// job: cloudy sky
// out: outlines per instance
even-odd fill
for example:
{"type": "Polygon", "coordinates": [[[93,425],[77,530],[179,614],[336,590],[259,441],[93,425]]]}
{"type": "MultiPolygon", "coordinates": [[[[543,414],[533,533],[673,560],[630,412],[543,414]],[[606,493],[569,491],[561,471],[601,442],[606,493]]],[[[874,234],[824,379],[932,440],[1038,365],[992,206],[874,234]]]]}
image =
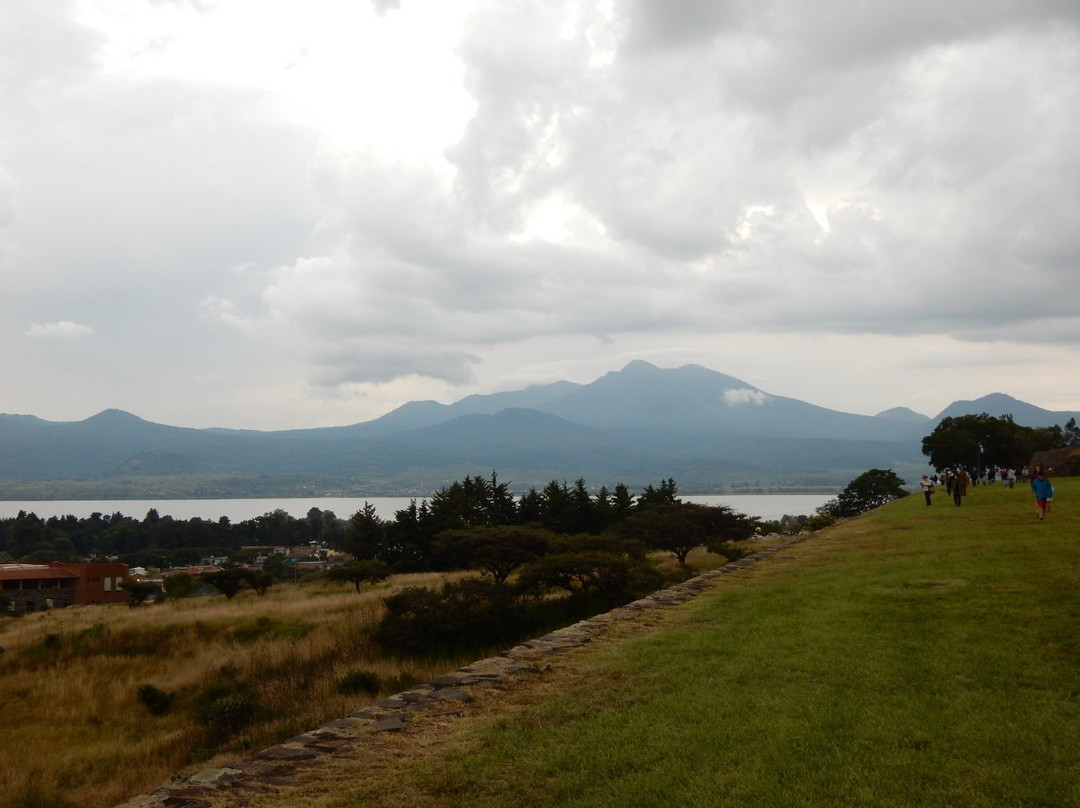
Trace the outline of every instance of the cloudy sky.
{"type": "Polygon", "coordinates": [[[2,0],[0,21],[0,411],[77,421],[111,406],[169,425],[283,429],[364,422],[414,398],[443,401],[563,379],[586,383],[637,358],[668,368],[693,362],[734,376],[762,390],[849,412],[871,414],[900,404],[932,416],[953,401],[1001,391],[1050,409],[1080,410],[1080,5],[1074,0],[817,0],[304,0],[2,0]]]}

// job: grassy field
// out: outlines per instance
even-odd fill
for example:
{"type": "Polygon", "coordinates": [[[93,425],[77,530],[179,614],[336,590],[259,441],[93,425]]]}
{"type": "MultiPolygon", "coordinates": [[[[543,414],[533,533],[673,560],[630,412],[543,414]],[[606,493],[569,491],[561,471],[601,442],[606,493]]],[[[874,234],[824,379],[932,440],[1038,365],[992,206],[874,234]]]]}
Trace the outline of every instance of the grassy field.
{"type": "Polygon", "coordinates": [[[646,808],[741,806],[1052,807],[1080,806],[1080,508],[1080,479],[1060,479],[1052,516],[1038,523],[1028,491],[976,486],[959,509],[941,491],[929,509],[918,494],[829,529],[761,564],[724,579],[692,602],[622,626],[604,640],[555,658],[547,675],[500,693],[482,693],[461,718],[416,717],[404,731],[321,768],[313,782],[249,802],[250,808],[360,808],[364,806],[646,808]]]}
{"type": "MultiPolygon", "coordinates": [[[[272,588],[264,598],[247,591],[230,601],[220,597],[180,600],[130,610],[124,606],[77,607],[0,620],[0,758],[0,807],[5,808],[106,808],[158,787],[181,771],[220,765],[371,703],[374,693],[339,693],[338,684],[357,670],[377,678],[383,696],[443,673],[450,663],[445,659],[398,662],[386,659],[367,637],[367,628],[381,615],[381,598],[390,591],[390,583],[358,595],[351,587],[313,583],[272,588]],[[156,716],[138,693],[147,685],[173,701],[166,711],[156,716]]],[[[398,576],[392,585],[435,584],[439,576],[398,576]]]]}

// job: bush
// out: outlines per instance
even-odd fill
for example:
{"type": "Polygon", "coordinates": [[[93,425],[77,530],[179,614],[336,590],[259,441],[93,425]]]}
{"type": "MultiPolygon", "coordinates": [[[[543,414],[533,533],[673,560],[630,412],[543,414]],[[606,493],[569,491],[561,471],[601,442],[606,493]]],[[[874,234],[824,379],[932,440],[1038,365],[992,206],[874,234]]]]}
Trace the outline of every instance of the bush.
{"type": "Polygon", "coordinates": [[[724,557],[729,562],[733,562],[752,554],[752,552],[744,547],[731,542],[727,542],[722,544],[711,545],[709,550],[724,557]]]}
{"type": "Polygon", "coordinates": [[[175,694],[162,690],[151,684],[144,684],[139,687],[137,694],[139,701],[155,716],[161,716],[167,714],[171,709],[175,699],[175,694]]]}
{"type": "Polygon", "coordinates": [[[369,671],[357,670],[346,675],[336,686],[337,692],[348,695],[356,695],[362,693],[373,695],[378,693],[382,685],[379,675],[369,671]]]}
{"type": "Polygon", "coordinates": [[[808,518],[805,523],[805,528],[812,532],[826,528],[836,523],[837,518],[831,514],[819,510],[818,512],[808,518]]]}
{"type": "Polygon", "coordinates": [[[483,648],[515,638],[520,632],[519,609],[513,594],[505,587],[476,577],[444,585],[441,591],[412,586],[384,599],[387,611],[375,630],[375,640],[388,652],[406,654],[455,654],[466,650],[483,648]]]}
{"type": "Polygon", "coordinates": [[[197,716],[206,728],[206,744],[210,747],[216,746],[257,721],[261,716],[257,697],[251,686],[238,677],[238,671],[233,665],[221,668],[219,682],[208,687],[199,698],[197,705],[197,716]]]}
{"type": "Polygon", "coordinates": [[[201,717],[206,727],[208,745],[217,745],[254,723],[258,716],[258,702],[255,694],[245,688],[221,694],[208,700],[204,706],[201,717]]]}

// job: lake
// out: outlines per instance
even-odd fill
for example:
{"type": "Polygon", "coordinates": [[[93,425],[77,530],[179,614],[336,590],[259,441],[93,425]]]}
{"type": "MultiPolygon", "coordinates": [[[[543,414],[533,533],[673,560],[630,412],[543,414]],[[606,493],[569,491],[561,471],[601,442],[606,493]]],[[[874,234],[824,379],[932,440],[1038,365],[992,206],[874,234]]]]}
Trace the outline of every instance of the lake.
{"type": "MultiPolygon", "coordinates": [[[[314,498],[120,500],[44,500],[0,501],[0,518],[13,518],[22,510],[45,519],[70,515],[83,519],[96,512],[110,515],[117,512],[141,520],[149,510],[156,509],[159,515],[185,520],[197,517],[215,522],[224,515],[233,523],[244,521],[281,509],[296,518],[303,518],[311,508],[334,512],[336,516],[347,519],[362,509],[365,503],[373,504],[380,519],[392,520],[397,511],[407,508],[415,497],[330,497],[314,498]]],[[[776,520],[785,515],[808,515],[836,495],[830,494],[750,494],[744,495],[689,495],[680,497],[683,501],[711,505],[725,505],[738,512],[768,520],[776,520]]]]}

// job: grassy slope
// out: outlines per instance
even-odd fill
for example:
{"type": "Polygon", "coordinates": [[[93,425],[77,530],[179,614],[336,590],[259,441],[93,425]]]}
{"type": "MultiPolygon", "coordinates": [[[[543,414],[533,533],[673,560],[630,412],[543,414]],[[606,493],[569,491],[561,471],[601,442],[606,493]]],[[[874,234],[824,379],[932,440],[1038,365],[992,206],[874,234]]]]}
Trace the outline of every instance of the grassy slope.
{"type": "Polygon", "coordinates": [[[417,718],[406,732],[364,749],[357,760],[331,763],[310,785],[251,803],[252,808],[359,808],[363,806],[680,806],[1080,806],[1080,532],[1080,480],[1056,480],[1057,502],[1049,522],[1037,522],[1026,490],[977,487],[958,509],[940,492],[929,509],[918,495],[837,526],[748,571],[719,580],[713,591],[556,660],[542,680],[484,696],[461,719],[417,718]]]}
{"type": "MultiPolygon", "coordinates": [[[[424,681],[446,670],[446,660],[388,661],[364,639],[364,630],[381,612],[380,598],[391,590],[388,582],[357,595],[351,588],[317,583],[272,588],[264,598],[246,591],[230,602],[220,597],[179,600],[133,610],[120,606],[87,606],[35,613],[17,620],[0,619],[0,728],[0,808],[105,808],[158,787],[179,771],[221,765],[369,703],[373,696],[338,694],[336,684],[351,671],[366,670],[384,679],[391,694],[397,680],[424,681]],[[207,745],[205,723],[196,719],[198,701],[208,688],[238,681],[252,682],[262,721],[220,744],[207,745]],[[137,697],[143,683],[177,695],[176,703],[166,716],[152,716],[137,697]]],[[[396,585],[434,583],[437,576],[399,576],[396,585]]]]}

